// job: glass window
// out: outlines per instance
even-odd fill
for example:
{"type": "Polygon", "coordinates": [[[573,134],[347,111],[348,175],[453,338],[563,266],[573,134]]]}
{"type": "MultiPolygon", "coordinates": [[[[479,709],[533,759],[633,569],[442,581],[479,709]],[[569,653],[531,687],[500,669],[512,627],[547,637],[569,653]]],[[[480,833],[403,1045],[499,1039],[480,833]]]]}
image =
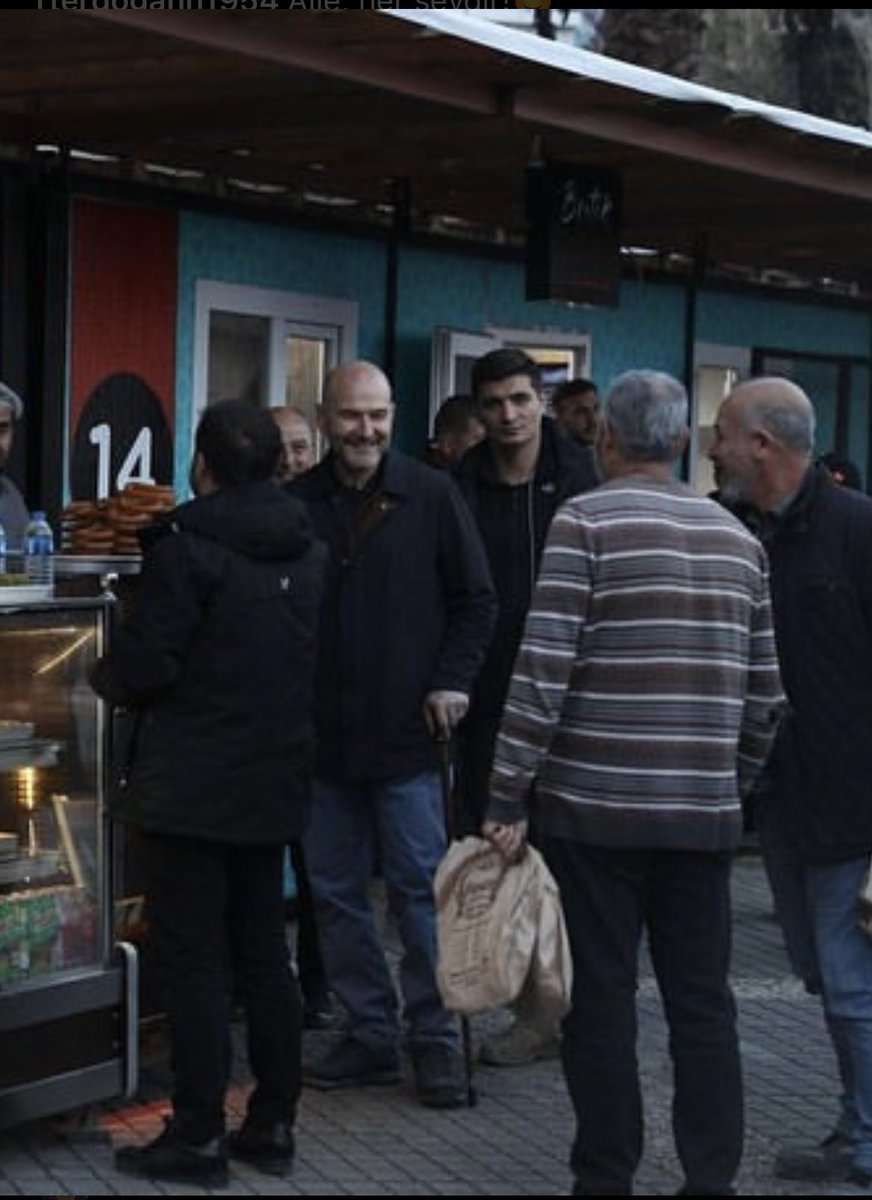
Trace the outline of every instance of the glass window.
{"type": "Polygon", "coordinates": [[[3,687],[0,699],[0,987],[102,961],[107,949],[102,945],[105,878],[101,812],[102,717],[98,699],[88,683],[88,674],[103,646],[102,608],[0,609],[0,660],[3,664],[3,687]]]}
{"type": "Polygon", "coordinates": [[[192,437],[200,414],[207,405],[228,398],[242,398],[271,408],[291,404],[301,408],[312,422],[325,375],[333,365],[357,357],[358,303],[331,297],[293,293],[201,280],[196,287],[194,370],[194,408],[191,432],[192,437]]]}
{"type": "Polygon", "coordinates": [[[713,466],[708,458],[708,451],[713,441],[715,420],[720,403],[739,381],[748,377],[751,367],[751,352],[749,348],[723,344],[698,342],[694,350],[694,371],[690,418],[691,432],[687,455],[687,477],[690,485],[703,494],[708,494],[715,489],[713,466]]]}
{"type": "Polygon", "coordinates": [[[715,490],[714,469],[708,455],[714,436],[714,425],[721,402],[739,381],[739,373],[735,368],[720,366],[701,366],[696,369],[695,384],[696,416],[695,469],[691,483],[701,493],[707,494],[715,490]]]}
{"type": "Polygon", "coordinates": [[[227,399],[240,399],[266,405],[268,397],[270,322],[267,318],[214,310],[210,313],[209,328],[208,402],[212,404],[227,399]]]}

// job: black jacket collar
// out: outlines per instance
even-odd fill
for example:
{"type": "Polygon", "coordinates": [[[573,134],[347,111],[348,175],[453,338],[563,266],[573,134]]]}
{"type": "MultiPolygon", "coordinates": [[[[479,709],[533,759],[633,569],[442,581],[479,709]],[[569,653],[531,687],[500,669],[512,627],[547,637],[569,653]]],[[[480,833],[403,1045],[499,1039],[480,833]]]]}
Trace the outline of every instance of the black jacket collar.
{"type": "MultiPolygon", "coordinates": [[[[331,451],[314,467],[284,486],[293,494],[308,499],[326,498],[336,493],[342,486],[334,469],[335,457],[331,451]]],[[[413,461],[399,451],[389,448],[379,469],[381,475],[379,491],[402,498],[413,488],[412,476],[414,471],[413,461]]]]}

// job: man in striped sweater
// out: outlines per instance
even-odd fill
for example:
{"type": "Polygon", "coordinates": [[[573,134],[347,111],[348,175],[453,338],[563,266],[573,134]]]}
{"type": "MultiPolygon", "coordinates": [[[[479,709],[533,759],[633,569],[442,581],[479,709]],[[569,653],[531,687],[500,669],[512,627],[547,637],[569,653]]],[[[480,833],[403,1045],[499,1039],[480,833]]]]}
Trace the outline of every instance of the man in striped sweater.
{"type": "Polygon", "coordinates": [[[731,514],[673,478],[687,438],[687,396],[680,382],[657,371],[631,371],[617,378],[606,396],[596,449],[605,485],[566,502],[552,523],[498,740],[485,831],[509,857],[522,849],[533,785],[540,844],[560,887],[574,960],[573,1006],[563,1025],[563,1064],[578,1123],[571,1161],[577,1195],[629,1195],[641,1152],[643,1123],[635,1044],[638,946],[645,926],[668,1021],[675,1076],[674,1137],[685,1176],[684,1195],[731,1194],[743,1146],[743,1102],[734,1002],[728,982],[730,939],[729,868],[742,831],[742,798],[768,754],[782,700],[763,549],[731,514]]]}

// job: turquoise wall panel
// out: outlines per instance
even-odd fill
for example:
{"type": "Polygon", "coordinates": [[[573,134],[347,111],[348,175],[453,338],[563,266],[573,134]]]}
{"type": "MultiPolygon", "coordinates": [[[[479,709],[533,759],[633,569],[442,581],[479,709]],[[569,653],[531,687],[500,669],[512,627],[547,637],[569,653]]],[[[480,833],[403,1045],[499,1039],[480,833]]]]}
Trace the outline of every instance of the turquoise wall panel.
{"type": "Polygon", "coordinates": [[[379,362],[383,355],[384,277],[384,245],[376,240],[333,234],[313,234],[310,230],[186,212],[180,221],[179,270],[176,467],[179,478],[186,478],[191,439],[195,286],[199,279],[355,300],[359,302],[358,354],[379,362]]]}
{"type": "Polygon", "coordinates": [[[589,334],[592,338],[592,375],[603,388],[619,371],[644,366],[682,374],[684,301],[681,287],[630,284],[622,286],[620,307],[615,309],[524,300],[524,270],[522,264],[407,247],[401,254],[400,285],[401,336],[397,362],[398,398],[412,398],[402,428],[412,445],[422,444],[426,436],[427,399],[429,395],[431,349],[434,329],[441,325],[476,332],[488,326],[507,326],[541,331],[589,334]]]}
{"type": "Polygon", "coordinates": [[[697,340],[742,346],[757,346],[831,355],[867,355],[869,348],[869,317],[864,313],[815,305],[792,303],[783,300],[737,293],[707,292],[700,295],[698,305],[697,340]]]}
{"type": "MultiPolygon", "coordinates": [[[[423,446],[427,435],[432,340],[439,325],[479,332],[489,325],[589,334],[592,340],[591,373],[602,389],[622,370],[647,366],[683,376],[685,352],[686,287],[650,282],[643,277],[622,284],[618,309],[525,301],[523,264],[436,249],[400,248],[397,356],[394,382],[398,408],[395,434],[400,447],[416,454],[423,446]]],[[[358,349],[362,357],[384,362],[385,245],[383,241],[185,212],[180,223],[177,396],[177,472],[185,478],[190,443],[193,361],[194,288],[201,279],[357,300],[360,319],[358,349]]],[[[696,335],[698,341],[833,355],[868,355],[869,319],[865,314],[746,295],[702,292],[698,298],[696,335]]],[[[853,390],[850,427],[851,454],[865,464],[869,419],[865,383],[857,383],[853,390]]],[[[822,436],[831,436],[835,413],[824,403],[820,414],[822,436]]]]}
{"type": "MultiPolygon", "coordinates": [[[[786,373],[804,388],[815,406],[817,418],[816,449],[819,454],[834,449],[837,423],[836,408],[840,373],[834,363],[792,356],[796,354],[838,357],[863,357],[869,354],[869,318],[865,313],[752,296],[709,293],[700,298],[698,314],[699,340],[765,348],[784,353],[774,355],[769,369],[786,373]]],[[[868,368],[853,364],[850,377],[847,454],[857,463],[865,477],[868,451],[869,405],[868,368]]]]}
{"type": "Polygon", "coordinates": [[[849,405],[848,438],[847,454],[858,466],[864,481],[864,485],[868,486],[869,480],[867,469],[870,429],[870,372],[868,366],[856,366],[852,369],[849,405]]]}

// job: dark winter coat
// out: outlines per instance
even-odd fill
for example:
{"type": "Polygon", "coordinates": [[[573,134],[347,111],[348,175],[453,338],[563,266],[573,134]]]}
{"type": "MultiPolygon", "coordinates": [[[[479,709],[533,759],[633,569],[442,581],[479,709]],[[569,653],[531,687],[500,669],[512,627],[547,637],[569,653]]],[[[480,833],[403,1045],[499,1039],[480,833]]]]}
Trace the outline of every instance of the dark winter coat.
{"type": "Polygon", "coordinates": [[[497,628],[474,692],[470,712],[461,728],[462,750],[459,787],[462,807],[467,816],[465,827],[472,828],[484,811],[494,745],[547,534],[556,509],[568,498],[595,487],[598,481],[593,454],[559,432],[552,420],[542,420],[542,440],[534,478],[529,484],[509,485],[498,480],[489,441],[482,441],[465,455],[456,469],[456,480],[472,512],[485,545],[497,593],[499,609],[497,628]]]}
{"type": "Polygon", "coordinates": [[[365,493],[351,493],[340,485],[330,456],[287,486],[307,505],[316,534],[331,547],[322,615],[317,687],[318,776],[338,782],[368,782],[408,777],[437,766],[436,750],[422,711],[426,695],[435,690],[470,692],[492,633],[496,604],[484,550],[472,519],[450,476],[391,449],[365,493]]]}
{"type": "Polygon", "coordinates": [[[112,812],[118,819],[149,831],[238,844],[267,844],[285,841],[301,833],[312,763],[312,682],[325,549],[312,537],[303,508],[272,482],[229,487],[181,506],[152,524],[144,536],[145,558],[132,613],[117,632],[109,654],[95,670],[94,685],[105,698],[134,708],[129,763],[119,763],[125,781],[113,790],[112,812]]]}
{"type": "Polygon", "coordinates": [[[767,789],[759,804],[759,820],[772,822],[808,862],[831,862],[872,852],[872,501],[861,493],[834,485],[824,467],[810,468],[798,497],[779,521],[761,531],[770,556],[773,612],[783,685],[789,705],[767,772],[767,789]]]}

